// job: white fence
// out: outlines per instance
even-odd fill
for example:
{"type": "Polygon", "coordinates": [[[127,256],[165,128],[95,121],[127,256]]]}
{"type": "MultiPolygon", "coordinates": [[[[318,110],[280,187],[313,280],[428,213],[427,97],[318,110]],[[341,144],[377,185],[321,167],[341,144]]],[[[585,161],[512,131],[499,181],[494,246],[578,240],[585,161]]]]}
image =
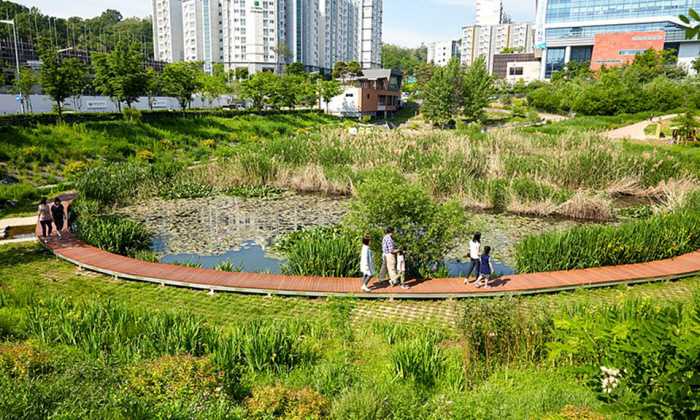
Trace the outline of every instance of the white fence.
{"type": "MultiPolygon", "coordinates": [[[[64,102],[65,111],[88,112],[117,112],[117,105],[109,97],[99,96],[80,96],[76,102],[71,97],[64,102]]],[[[0,94],[0,115],[15,114],[21,113],[21,107],[16,95],[12,94],[0,94]]],[[[55,103],[49,96],[43,95],[30,95],[31,105],[33,113],[42,113],[51,112],[55,103]]],[[[218,98],[211,105],[200,96],[195,96],[192,101],[191,106],[195,108],[219,108],[224,105],[232,103],[232,98],[227,96],[218,98]]],[[[177,99],[172,97],[155,97],[153,110],[176,110],[180,109],[177,99]]],[[[141,97],[132,107],[142,110],[149,110],[148,97],[141,97]]],[[[122,103],[122,109],[126,107],[126,103],[122,103]]]]}

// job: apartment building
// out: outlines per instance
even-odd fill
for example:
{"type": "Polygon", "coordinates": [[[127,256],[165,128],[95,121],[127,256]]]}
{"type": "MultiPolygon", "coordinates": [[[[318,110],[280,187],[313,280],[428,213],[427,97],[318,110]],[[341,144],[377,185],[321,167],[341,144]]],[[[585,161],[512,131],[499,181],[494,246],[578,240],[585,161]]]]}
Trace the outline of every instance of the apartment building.
{"type": "Polygon", "coordinates": [[[681,14],[687,14],[689,7],[700,8],[700,0],[666,0],[660,1],[636,0],[537,0],[536,43],[538,48],[543,50],[541,78],[550,78],[553,72],[560,70],[570,61],[590,62],[593,68],[603,66],[620,65],[625,63],[637,53],[649,46],[649,40],[654,43],[653,48],[673,49],[677,52],[679,64],[687,68],[700,52],[700,43],[696,40],[686,40],[683,23],[677,18],[681,14]]]}
{"type": "Polygon", "coordinates": [[[311,71],[329,72],[337,61],[359,61],[363,68],[379,68],[381,61],[382,0],[153,0],[154,41],[156,58],[170,62],[183,60],[203,62],[205,70],[210,71],[215,63],[223,63],[226,69],[247,68],[250,73],[261,71],[281,71],[286,63],[301,62],[311,71]]]}
{"type": "Polygon", "coordinates": [[[491,26],[505,23],[505,14],[502,2],[501,0],[475,0],[476,12],[476,26],[491,26]]]}
{"type": "Polygon", "coordinates": [[[434,42],[427,45],[427,61],[438,66],[445,66],[454,58],[460,59],[460,48],[461,40],[454,40],[450,41],[434,42]]]}
{"type": "Polygon", "coordinates": [[[170,63],[184,60],[183,36],[182,0],[153,0],[153,33],[154,59],[170,63]]]}
{"type": "Polygon", "coordinates": [[[507,23],[498,25],[482,26],[475,25],[463,27],[460,50],[461,62],[464,65],[470,65],[479,57],[485,57],[489,71],[493,71],[493,56],[507,50],[523,53],[529,53],[533,51],[534,45],[534,26],[528,23],[507,23]]]}

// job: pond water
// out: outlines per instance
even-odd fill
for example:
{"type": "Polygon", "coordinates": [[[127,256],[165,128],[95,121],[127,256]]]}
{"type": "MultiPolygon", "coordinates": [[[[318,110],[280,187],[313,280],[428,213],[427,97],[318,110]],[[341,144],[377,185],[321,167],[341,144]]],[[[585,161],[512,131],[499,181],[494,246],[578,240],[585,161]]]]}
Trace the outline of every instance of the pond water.
{"type": "MultiPolygon", "coordinates": [[[[321,225],[331,225],[339,223],[348,210],[348,199],[309,195],[286,194],[277,200],[245,199],[223,196],[198,199],[162,201],[156,200],[121,209],[122,213],[143,222],[157,233],[153,246],[163,262],[200,264],[208,269],[227,261],[247,272],[279,273],[285,261],[281,256],[273,253],[271,245],[283,234],[299,229],[321,225]]],[[[470,213],[463,234],[457,240],[457,246],[445,257],[450,276],[460,276],[464,274],[469,264],[466,256],[468,240],[475,230],[482,231],[482,246],[492,246],[495,271],[504,274],[512,274],[514,263],[514,245],[526,235],[542,231],[563,229],[573,226],[576,222],[550,219],[541,219],[499,214],[479,213],[470,213]]]]}

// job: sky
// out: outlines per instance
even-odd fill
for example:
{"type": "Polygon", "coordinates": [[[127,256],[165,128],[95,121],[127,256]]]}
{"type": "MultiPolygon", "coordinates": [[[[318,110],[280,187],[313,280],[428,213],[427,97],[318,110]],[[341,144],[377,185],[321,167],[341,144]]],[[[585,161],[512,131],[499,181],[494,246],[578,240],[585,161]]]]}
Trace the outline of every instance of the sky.
{"type": "MultiPolygon", "coordinates": [[[[461,27],[473,23],[475,13],[474,0],[384,0],[384,13],[383,42],[409,47],[415,47],[423,43],[459,38],[461,27]]],[[[120,11],[125,17],[146,17],[152,13],[152,0],[13,0],[16,2],[31,7],[37,7],[45,14],[61,17],[79,16],[85,18],[94,17],[109,8],[120,11]]],[[[535,0],[504,0],[504,7],[514,21],[534,21],[535,9],[535,0]]]]}

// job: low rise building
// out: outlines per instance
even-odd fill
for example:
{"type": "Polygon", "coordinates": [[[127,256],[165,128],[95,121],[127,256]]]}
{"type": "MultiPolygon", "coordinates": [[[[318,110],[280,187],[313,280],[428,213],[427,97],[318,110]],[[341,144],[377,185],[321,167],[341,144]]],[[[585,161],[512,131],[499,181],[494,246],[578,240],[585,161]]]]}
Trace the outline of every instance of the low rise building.
{"type": "Polygon", "coordinates": [[[452,41],[431,42],[427,47],[427,62],[432,63],[438,66],[446,66],[453,58],[460,59],[460,40],[454,40],[452,41]]]}
{"type": "Polygon", "coordinates": [[[515,83],[520,80],[527,82],[533,81],[539,79],[541,62],[538,56],[534,53],[516,53],[512,54],[498,54],[494,55],[493,64],[493,76],[498,79],[502,79],[511,83],[515,83]]]}
{"type": "Polygon", "coordinates": [[[322,102],[322,106],[330,114],[345,117],[353,117],[385,115],[389,115],[399,110],[401,103],[401,95],[402,73],[396,70],[386,69],[364,69],[362,75],[345,81],[343,92],[331,99],[328,103],[322,102]]]}

